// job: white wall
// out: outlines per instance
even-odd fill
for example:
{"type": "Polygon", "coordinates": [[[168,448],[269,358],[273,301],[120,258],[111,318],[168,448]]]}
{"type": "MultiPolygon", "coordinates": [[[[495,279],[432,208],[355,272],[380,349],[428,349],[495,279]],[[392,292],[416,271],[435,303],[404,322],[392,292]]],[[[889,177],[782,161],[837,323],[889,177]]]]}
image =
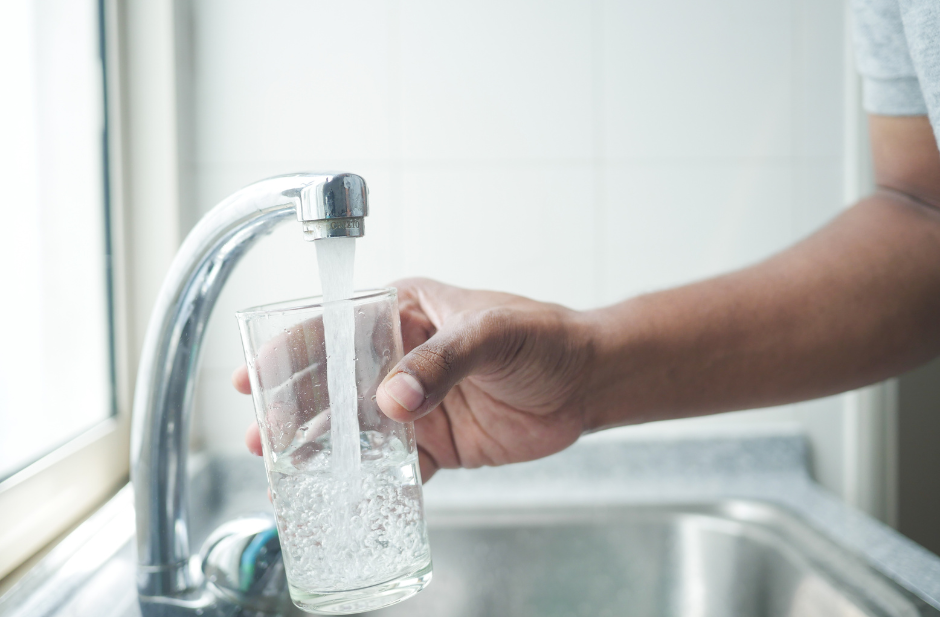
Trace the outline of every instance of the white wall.
{"type": "MultiPolygon", "coordinates": [[[[357,255],[357,287],[382,285],[402,276],[426,275],[460,285],[500,289],[584,308],[615,302],[630,295],[711,275],[761,259],[817,228],[843,206],[843,6],[841,0],[688,0],[630,1],[518,0],[445,2],[408,0],[191,0],[189,35],[191,85],[193,202],[200,215],[240,186],[270,175],[298,170],[343,169],[364,175],[371,187],[371,215],[357,255]]],[[[233,311],[245,306],[318,292],[314,251],[291,225],[276,232],[245,259],[220,300],[210,327],[198,388],[197,419],[204,443],[216,449],[240,449],[242,432],[252,416],[251,401],[234,393],[227,380],[242,358],[233,311]]],[[[839,397],[794,406],[670,424],[664,430],[750,424],[799,426],[811,434],[817,478],[837,492],[842,491],[842,403],[839,397]]]]}

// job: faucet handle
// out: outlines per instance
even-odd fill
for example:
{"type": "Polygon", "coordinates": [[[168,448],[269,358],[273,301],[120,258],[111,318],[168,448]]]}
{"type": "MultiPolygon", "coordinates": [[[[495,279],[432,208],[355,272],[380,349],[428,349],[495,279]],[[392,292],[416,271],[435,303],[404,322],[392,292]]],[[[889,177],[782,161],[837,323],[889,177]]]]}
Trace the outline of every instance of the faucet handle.
{"type": "Polygon", "coordinates": [[[279,613],[290,606],[285,573],[275,521],[268,513],[246,516],[227,522],[213,532],[203,545],[202,554],[202,569],[206,580],[218,593],[221,597],[237,606],[267,613],[279,613]]]}
{"type": "Polygon", "coordinates": [[[368,188],[364,179],[356,174],[341,172],[325,172],[314,174],[304,174],[304,183],[299,189],[295,189],[289,197],[300,200],[296,205],[298,219],[303,225],[304,236],[307,241],[335,237],[360,237],[364,235],[364,217],[368,215],[368,188]]]}

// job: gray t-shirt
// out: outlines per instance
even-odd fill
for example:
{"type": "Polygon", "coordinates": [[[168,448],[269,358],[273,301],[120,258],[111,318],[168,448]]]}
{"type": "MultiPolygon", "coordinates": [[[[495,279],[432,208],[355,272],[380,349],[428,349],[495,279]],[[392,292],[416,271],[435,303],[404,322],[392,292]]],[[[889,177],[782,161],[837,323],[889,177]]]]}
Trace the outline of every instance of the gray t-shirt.
{"type": "Polygon", "coordinates": [[[870,113],[896,116],[928,114],[935,136],[940,137],[940,0],[853,0],[854,16],[854,39],[858,69],[863,79],[863,107],[870,113]]]}

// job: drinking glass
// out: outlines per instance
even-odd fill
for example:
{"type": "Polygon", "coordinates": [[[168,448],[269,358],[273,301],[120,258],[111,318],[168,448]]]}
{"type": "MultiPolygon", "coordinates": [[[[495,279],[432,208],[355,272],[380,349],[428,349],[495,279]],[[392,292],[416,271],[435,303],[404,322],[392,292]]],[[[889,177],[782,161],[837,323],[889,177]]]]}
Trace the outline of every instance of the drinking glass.
{"type": "Polygon", "coordinates": [[[255,408],[291,598],[299,608],[315,613],[346,614],[377,609],[407,599],[431,582],[432,566],[424,516],[420,474],[413,425],[391,421],[376,406],[376,390],[385,376],[403,355],[396,289],[361,291],[348,300],[325,302],[317,298],[267,305],[237,312],[255,408]],[[357,406],[358,431],[347,420],[332,422],[329,378],[330,365],[324,333],[324,313],[331,324],[329,311],[351,311],[354,317],[354,344],[355,398],[344,404],[357,406]]]}

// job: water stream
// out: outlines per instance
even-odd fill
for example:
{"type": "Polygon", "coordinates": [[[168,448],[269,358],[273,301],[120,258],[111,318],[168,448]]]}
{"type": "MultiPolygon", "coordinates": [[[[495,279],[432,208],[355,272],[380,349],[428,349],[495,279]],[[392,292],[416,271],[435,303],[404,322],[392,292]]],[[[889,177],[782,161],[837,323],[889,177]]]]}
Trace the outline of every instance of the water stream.
{"type": "Polygon", "coordinates": [[[355,500],[355,493],[359,484],[361,462],[355,358],[355,323],[354,308],[350,299],[353,293],[353,276],[355,256],[355,238],[326,238],[315,242],[321,283],[325,305],[323,319],[327,361],[327,374],[331,419],[331,465],[334,476],[350,487],[350,504],[355,500]]]}

